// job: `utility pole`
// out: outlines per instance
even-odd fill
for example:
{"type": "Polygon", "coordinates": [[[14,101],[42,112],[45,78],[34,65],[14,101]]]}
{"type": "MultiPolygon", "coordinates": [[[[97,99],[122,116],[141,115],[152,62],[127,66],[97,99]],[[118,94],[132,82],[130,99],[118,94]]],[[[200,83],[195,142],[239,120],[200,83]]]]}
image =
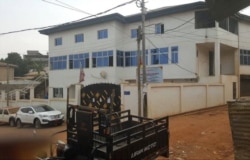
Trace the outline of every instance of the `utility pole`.
{"type": "Polygon", "coordinates": [[[146,82],[146,73],[145,58],[145,19],[146,11],[145,4],[144,0],[142,0],[141,5],[142,22],[142,24],[141,37],[142,35],[141,39],[142,37],[142,57],[143,73],[143,84],[147,83],[146,82]]]}
{"type": "Polygon", "coordinates": [[[7,104],[7,108],[9,105],[9,64],[7,61],[7,70],[6,74],[7,78],[7,100],[6,98],[7,104]]]}
{"type": "Polygon", "coordinates": [[[141,94],[142,96],[141,91],[141,82],[140,73],[141,65],[140,67],[141,63],[141,55],[140,51],[141,53],[140,49],[141,35],[141,26],[139,26],[137,30],[137,78],[138,94],[138,116],[139,116],[143,115],[141,113],[141,98],[142,100],[141,94]]]}
{"type": "MultiPolygon", "coordinates": [[[[142,38],[142,62],[143,68],[142,66],[143,70],[143,90],[145,89],[144,87],[146,87],[146,65],[145,60],[146,58],[145,53],[146,55],[145,46],[145,19],[146,11],[145,4],[144,0],[142,0],[141,3],[141,7],[142,23],[142,30],[141,34],[142,38]]],[[[147,117],[147,104],[144,103],[145,101],[146,96],[144,96],[143,94],[143,115],[145,117],[147,117]]],[[[145,94],[146,95],[146,92],[145,94]]]]}

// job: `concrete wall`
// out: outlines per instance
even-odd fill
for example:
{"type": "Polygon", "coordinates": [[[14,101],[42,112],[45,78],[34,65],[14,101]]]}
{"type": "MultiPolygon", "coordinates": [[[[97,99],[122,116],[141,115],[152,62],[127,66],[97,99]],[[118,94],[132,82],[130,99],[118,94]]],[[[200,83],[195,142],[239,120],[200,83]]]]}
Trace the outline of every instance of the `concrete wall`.
{"type": "MultiPolygon", "coordinates": [[[[194,83],[184,84],[166,83],[148,84],[143,90],[144,93],[147,92],[148,116],[153,118],[168,115],[173,115],[201,109],[221,105],[226,104],[227,101],[232,99],[232,82],[237,82],[237,77],[223,76],[221,78],[224,84],[215,83],[213,84],[200,84],[194,83]]],[[[131,109],[132,114],[138,115],[138,89],[136,84],[125,83],[121,85],[121,110],[131,109]]],[[[23,106],[33,104],[40,104],[42,103],[47,104],[61,111],[66,115],[66,107],[67,99],[54,98],[48,99],[36,99],[32,98],[28,100],[10,100],[10,106],[23,106]]],[[[81,86],[76,84],[74,93],[75,97],[69,99],[69,104],[80,104],[80,92],[81,86]]],[[[6,107],[6,100],[1,96],[0,103],[0,107],[6,107]]],[[[4,96],[3,91],[0,95],[4,96]]]]}
{"type": "MultiPolygon", "coordinates": [[[[225,97],[226,86],[221,84],[178,84],[166,83],[164,84],[149,84],[144,91],[147,91],[148,111],[148,117],[159,117],[167,115],[173,115],[177,114],[196,110],[225,104],[227,99],[225,97]]],[[[131,109],[132,114],[138,115],[138,89],[136,84],[121,84],[121,110],[131,109]]],[[[51,99],[33,99],[35,98],[27,100],[10,100],[9,102],[10,106],[25,106],[33,104],[47,104],[59,110],[66,115],[66,108],[67,100],[55,98],[51,99]]],[[[72,99],[68,99],[70,104],[79,104],[80,92],[80,87],[76,87],[76,97],[72,99]]],[[[0,107],[6,107],[6,100],[2,98],[0,101],[0,107]]]]}
{"type": "MultiPolygon", "coordinates": [[[[222,105],[226,104],[227,98],[229,97],[225,97],[225,92],[226,90],[225,85],[221,84],[173,84],[170,83],[166,84],[148,84],[147,88],[148,116],[153,118],[168,115],[173,115],[186,112],[202,109],[210,107],[222,105]]],[[[138,115],[138,91],[136,85],[127,84],[123,84],[122,91],[122,103],[125,109],[131,109],[132,113],[138,115]],[[124,91],[131,93],[128,95],[124,95],[124,91]]]]}
{"type": "MultiPolygon", "coordinates": [[[[34,90],[32,87],[30,90],[30,99],[21,99],[17,98],[21,95],[17,92],[21,92],[17,90],[15,95],[13,95],[14,97],[16,96],[15,100],[9,100],[9,106],[16,106],[20,107],[30,105],[42,104],[46,104],[51,106],[58,110],[59,110],[66,115],[67,98],[56,98],[42,99],[34,98],[34,90]]],[[[82,86],[80,84],[76,84],[69,87],[69,93],[70,95],[68,101],[69,99],[69,104],[71,104],[75,105],[80,104],[80,95],[82,86]]],[[[1,91],[0,98],[0,109],[1,107],[5,107],[7,106],[6,95],[5,91],[1,91]]],[[[67,96],[67,89],[65,93],[67,96]]],[[[65,97],[67,97],[66,95],[65,97]]]]}

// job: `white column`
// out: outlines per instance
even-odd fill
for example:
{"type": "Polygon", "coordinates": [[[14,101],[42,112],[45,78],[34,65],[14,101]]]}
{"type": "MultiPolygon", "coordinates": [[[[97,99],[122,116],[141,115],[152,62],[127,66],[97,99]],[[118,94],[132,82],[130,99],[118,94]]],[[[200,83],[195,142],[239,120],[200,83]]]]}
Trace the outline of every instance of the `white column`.
{"type": "Polygon", "coordinates": [[[84,86],[81,84],[76,84],[75,87],[75,103],[78,105],[82,104],[81,103],[81,88],[84,86]]]}
{"type": "Polygon", "coordinates": [[[1,100],[5,101],[3,100],[5,100],[5,96],[6,94],[4,90],[1,90],[1,100]]]}
{"type": "Polygon", "coordinates": [[[53,89],[54,88],[50,87],[48,89],[48,99],[52,99],[53,97],[53,89]]]}
{"type": "Polygon", "coordinates": [[[33,87],[29,88],[30,90],[30,100],[33,100],[34,98],[34,88],[33,87]]]}
{"type": "Polygon", "coordinates": [[[20,90],[16,90],[15,93],[15,98],[16,100],[20,100],[20,90]]]}

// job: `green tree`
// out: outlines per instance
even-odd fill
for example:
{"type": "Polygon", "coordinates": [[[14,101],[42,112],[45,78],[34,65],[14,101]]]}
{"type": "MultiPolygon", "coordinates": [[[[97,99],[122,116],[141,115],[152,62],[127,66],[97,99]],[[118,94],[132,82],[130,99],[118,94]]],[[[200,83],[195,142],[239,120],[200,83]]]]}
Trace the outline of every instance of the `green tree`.
{"type": "Polygon", "coordinates": [[[25,62],[20,55],[21,54],[19,54],[15,52],[10,52],[12,53],[8,53],[8,57],[5,60],[6,63],[12,64],[18,66],[15,69],[14,77],[15,76],[22,76],[27,73],[28,73],[29,69],[27,68],[29,68],[27,63],[25,63],[25,62]]]}
{"type": "Polygon", "coordinates": [[[29,58],[25,59],[24,60],[26,64],[27,64],[29,69],[33,69],[33,70],[38,72],[39,75],[42,70],[43,72],[44,64],[44,63],[40,61],[33,61],[29,58]]]}

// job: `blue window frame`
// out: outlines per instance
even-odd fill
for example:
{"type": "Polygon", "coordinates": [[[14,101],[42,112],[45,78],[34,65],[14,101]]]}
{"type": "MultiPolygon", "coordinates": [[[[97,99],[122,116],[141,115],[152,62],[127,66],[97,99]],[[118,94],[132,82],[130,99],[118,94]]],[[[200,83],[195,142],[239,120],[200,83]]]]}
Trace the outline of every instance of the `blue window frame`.
{"type": "Polygon", "coordinates": [[[241,48],[240,53],[240,64],[243,65],[250,65],[250,50],[242,50],[241,48]]]}
{"type": "Polygon", "coordinates": [[[117,66],[119,67],[123,67],[124,65],[124,52],[119,50],[116,51],[117,55],[117,59],[116,57],[117,61],[117,66]]]}
{"type": "Polygon", "coordinates": [[[113,66],[113,52],[111,49],[110,51],[106,51],[94,52],[92,54],[92,66],[93,68],[100,67],[104,67],[113,66]]]}
{"type": "Polygon", "coordinates": [[[50,70],[62,70],[67,68],[67,56],[60,56],[56,57],[50,57],[50,70]]]}
{"type": "Polygon", "coordinates": [[[55,46],[63,45],[62,44],[62,38],[61,37],[59,38],[55,38],[55,42],[54,40],[55,46]]]}
{"type": "Polygon", "coordinates": [[[178,62],[178,46],[173,46],[175,47],[171,47],[171,63],[177,64],[178,62]]]}
{"type": "Polygon", "coordinates": [[[82,66],[84,68],[89,68],[89,53],[79,53],[81,54],[77,54],[69,55],[69,69],[77,69],[81,67],[82,66]]]}
{"type": "Polygon", "coordinates": [[[163,34],[164,32],[164,24],[156,24],[155,27],[155,34],[163,34]]]}
{"type": "Polygon", "coordinates": [[[125,54],[125,65],[126,67],[131,66],[137,66],[137,52],[135,51],[126,51],[125,54]]]}
{"type": "Polygon", "coordinates": [[[102,30],[99,30],[98,33],[98,39],[103,39],[108,38],[108,30],[106,29],[102,30]]]}
{"type": "Polygon", "coordinates": [[[148,50],[146,50],[145,59],[145,65],[148,65],[148,50]]]}
{"type": "Polygon", "coordinates": [[[167,47],[165,48],[161,48],[151,49],[151,63],[152,65],[161,64],[168,64],[168,49],[167,47]]]}
{"type": "Polygon", "coordinates": [[[138,32],[137,34],[138,30],[136,29],[131,29],[131,38],[137,38],[138,32]]]}
{"type": "MultiPolygon", "coordinates": [[[[137,66],[138,62],[138,53],[135,51],[125,51],[125,66],[128,67],[133,66],[137,66]]],[[[145,57],[145,65],[148,65],[148,50],[146,50],[145,57]]]]}
{"type": "Polygon", "coordinates": [[[75,37],[75,43],[84,42],[84,34],[76,34],[75,37]]]}

